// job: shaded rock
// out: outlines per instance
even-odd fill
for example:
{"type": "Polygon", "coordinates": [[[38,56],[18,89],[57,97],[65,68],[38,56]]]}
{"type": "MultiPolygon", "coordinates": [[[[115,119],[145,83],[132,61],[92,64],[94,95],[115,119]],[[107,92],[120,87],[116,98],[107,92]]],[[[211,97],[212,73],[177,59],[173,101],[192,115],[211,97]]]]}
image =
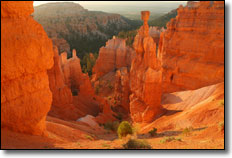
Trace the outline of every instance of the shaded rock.
{"type": "Polygon", "coordinates": [[[122,107],[124,112],[129,113],[129,95],[131,94],[130,87],[129,83],[130,81],[129,71],[127,67],[123,67],[118,70],[117,69],[116,75],[114,93],[114,99],[117,103],[118,106],[122,107]]]}
{"type": "Polygon", "coordinates": [[[61,66],[64,76],[65,83],[71,90],[73,95],[78,97],[74,97],[74,106],[80,111],[78,115],[78,117],[82,117],[83,115],[90,114],[94,116],[96,116],[99,112],[99,108],[100,104],[96,97],[88,75],[83,73],[82,72],[80,64],[80,60],[76,55],[76,50],[72,50],[72,58],[68,59],[67,58],[67,53],[65,52],[60,55],[61,61],[61,66]]]}
{"type": "Polygon", "coordinates": [[[70,88],[65,84],[64,77],[61,67],[60,58],[57,47],[55,47],[54,52],[55,52],[54,59],[54,67],[53,65],[52,69],[48,70],[49,81],[49,85],[52,92],[52,95],[53,97],[51,110],[49,111],[49,115],[52,116],[63,119],[68,120],[75,120],[78,116],[77,109],[73,104],[73,98],[72,93],[70,88]]]}
{"type": "Polygon", "coordinates": [[[49,82],[47,73],[47,69],[50,69],[53,65],[53,54],[52,41],[47,36],[42,26],[39,24],[30,16],[33,11],[33,2],[23,2],[1,1],[1,76],[1,126],[9,128],[15,131],[39,135],[43,134],[46,128],[45,123],[45,119],[51,105],[52,99],[52,94],[49,88],[49,82]]]}

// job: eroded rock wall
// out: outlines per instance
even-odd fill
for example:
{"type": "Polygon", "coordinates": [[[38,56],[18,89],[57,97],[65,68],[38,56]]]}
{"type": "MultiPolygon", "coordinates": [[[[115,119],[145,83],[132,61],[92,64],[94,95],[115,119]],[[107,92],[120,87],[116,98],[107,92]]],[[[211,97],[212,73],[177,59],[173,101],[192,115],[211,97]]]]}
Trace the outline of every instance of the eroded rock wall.
{"type": "Polygon", "coordinates": [[[204,2],[194,2],[188,3],[186,7],[180,6],[178,9],[178,15],[167,24],[167,30],[161,34],[158,54],[162,57],[163,79],[163,92],[172,92],[184,90],[191,90],[218,83],[224,81],[224,2],[216,1],[206,1],[204,2]]]}
{"type": "Polygon", "coordinates": [[[129,67],[135,55],[135,53],[133,49],[126,46],[126,42],[124,39],[120,39],[115,37],[112,37],[114,38],[108,41],[107,42],[105,47],[101,47],[99,52],[99,56],[94,67],[93,68],[93,72],[96,76],[96,78],[98,78],[110,72],[120,68],[123,67],[129,67]]]}
{"type": "Polygon", "coordinates": [[[47,69],[50,69],[53,65],[53,46],[51,41],[46,34],[42,26],[39,24],[30,16],[33,12],[33,1],[29,2],[23,1],[19,2],[13,1],[1,1],[1,127],[7,127],[15,131],[39,135],[43,134],[46,128],[45,123],[45,119],[52,102],[52,94],[49,88],[49,82],[47,73],[47,69]]]}
{"type": "Polygon", "coordinates": [[[162,94],[186,90],[192,90],[211,85],[225,81],[224,80],[224,2],[216,1],[208,1],[204,2],[189,2],[186,7],[180,6],[178,9],[178,15],[167,24],[167,30],[161,33],[159,43],[158,52],[155,51],[156,49],[154,42],[148,34],[148,28],[147,21],[149,16],[149,12],[142,12],[142,19],[144,20],[144,24],[140,29],[133,44],[136,52],[136,56],[132,63],[130,73],[130,86],[132,93],[130,96],[130,110],[132,120],[136,122],[149,122],[155,119],[162,111],[160,104],[162,94]]]}

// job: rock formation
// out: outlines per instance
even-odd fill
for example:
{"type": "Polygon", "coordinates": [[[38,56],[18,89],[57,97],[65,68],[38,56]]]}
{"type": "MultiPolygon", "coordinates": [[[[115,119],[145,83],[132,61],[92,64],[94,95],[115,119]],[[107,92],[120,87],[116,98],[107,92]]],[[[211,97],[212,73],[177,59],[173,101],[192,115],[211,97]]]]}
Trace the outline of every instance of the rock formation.
{"type": "Polygon", "coordinates": [[[96,78],[103,76],[109,72],[117,69],[123,67],[129,67],[131,64],[133,57],[134,59],[135,53],[133,49],[126,46],[126,41],[123,39],[121,39],[113,37],[113,39],[112,39],[107,42],[105,47],[101,47],[99,52],[99,56],[94,67],[93,68],[93,72],[96,76],[96,78]]]}
{"type": "Polygon", "coordinates": [[[62,38],[54,37],[52,38],[53,44],[53,45],[57,46],[58,50],[60,53],[65,52],[67,52],[69,57],[70,55],[71,57],[70,46],[66,40],[62,38]]]}
{"type": "Polygon", "coordinates": [[[78,110],[82,111],[82,116],[86,116],[84,115],[89,114],[96,116],[99,112],[99,103],[96,99],[96,97],[94,93],[94,90],[92,86],[88,75],[83,73],[82,72],[80,64],[80,59],[76,56],[76,52],[75,48],[72,52],[72,58],[68,59],[67,58],[67,53],[65,52],[60,55],[61,61],[61,67],[64,75],[64,79],[65,83],[71,90],[73,95],[78,97],[74,100],[79,100],[78,101],[74,101],[74,105],[76,106],[78,110]],[[80,105],[81,103],[83,108],[84,107],[85,108],[81,110],[81,106],[80,105]]]}
{"type": "Polygon", "coordinates": [[[160,33],[166,30],[162,27],[160,30],[158,27],[149,27],[149,34],[153,39],[156,44],[157,49],[158,47],[160,37],[160,33]]]}
{"type": "Polygon", "coordinates": [[[52,101],[52,94],[49,88],[49,82],[47,73],[47,69],[50,69],[53,65],[53,49],[52,42],[46,34],[42,26],[39,24],[30,16],[33,12],[33,2],[25,2],[1,1],[1,127],[6,127],[15,131],[39,135],[43,134],[46,128],[45,123],[46,116],[50,108],[52,101]]]}
{"type": "Polygon", "coordinates": [[[176,18],[171,20],[167,25],[167,30],[161,34],[158,54],[162,57],[163,79],[163,92],[172,92],[184,90],[191,90],[218,83],[224,81],[224,2],[214,1],[206,1],[204,2],[189,2],[186,7],[180,6],[178,9],[178,14],[176,18]]]}
{"type": "Polygon", "coordinates": [[[80,87],[80,86],[82,79],[83,74],[81,68],[80,63],[80,59],[76,56],[76,52],[77,51],[73,50],[73,54],[72,58],[67,59],[67,53],[65,52],[61,54],[61,64],[64,75],[66,85],[67,85],[71,88],[72,92],[76,91],[81,88],[80,87]]]}
{"type": "Polygon", "coordinates": [[[77,108],[73,105],[73,98],[72,93],[70,88],[65,84],[64,77],[61,67],[60,56],[59,56],[57,47],[55,47],[54,52],[55,53],[54,58],[54,67],[53,65],[52,69],[48,70],[49,82],[49,86],[52,92],[52,95],[53,97],[51,110],[49,111],[49,115],[52,116],[66,120],[74,120],[77,118],[78,118],[77,108]]]}
{"type": "Polygon", "coordinates": [[[100,123],[106,122],[108,117],[109,121],[115,119],[112,115],[114,114],[110,108],[110,106],[105,99],[96,95],[95,94],[88,75],[83,73],[82,73],[80,65],[80,59],[76,56],[76,52],[75,48],[72,52],[72,58],[67,59],[67,52],[63,52],[59,57],[57,47],[55,50],[54,63],[54,67],[48,71],[51,90],[53,94],[53,104],[51,110],[49,111],[49,115],[66,120],[76,120],[87,115],[97,116],[96,120],[100,123]]]}
{"type": "Polygon", "coordinates": [[[129,84],[130,80],[129,71],[127,67],[123,67],[118,70],[117,70],[115,79],[114,94],[114,99],[119,106],[123,108],[122,112],[129,114],[129,96],[131,94],[130,90],[130,86],[129,84]]]}
{"type": "Polygon", "coordinates": [[[158,116],[161,111],[160,101],[162,93],[168,93],[186,90],[192,90],[211,85],[225,81],[224,80],[224,2],[220,2],[216,1],[212,2],[206,1],[208,2],[198,2],[188,3],[186,7],[180,6],[178,9],[178,15],[167,24],[167,30],[161,33],[159,43],[158,52],[156,55],[156,48],[153,40],[148,35],[148,26],[147,21],[149,16],[149,12],[142,12],[142,19],[144,20],[144,24],[140,29],[133,44],[136,51],[136,57],[132,63],[130,73],[131,82],[130,86],[132,93],[130,96],[130,110],[133,121],[138,122],[148,122],[158,116]]]}
{"type": "Polygon", "coordinates": [[[98,97],[97,99],[101,104],[101,111],[95,118],[96,122],[100,123],[98,124],[103,124],[109,122],[117,121],[118,120],[114,117],[118,115],[117,114],[113,112],[110,106],[107,101],[108,100],[106,100],[102,98],[98,97]]]}
{"type": "Polygon", "coordinates": [[[52,69],[48,70],[49,81],[49,85],[51,90],[53,94],[53,105],[61,105],[68,104],[72,103],[72,94],[70,89],[65,85],[63,72],[62,71],[60,61],[60,56],[59,56],[57,47],[55,47],[54,52],[54,67],[53,65],[52,69]]]}
{"type": "Polygon", "coordinates": [[[157,115],[161,113],[161,104],[160,106],[162,91],[162,73],[161,64],[156,55],[156,44],[154,43],[153,38],[149,36],[149,27],[147,22],[149,18],[150,12],[148,11],[141,11],[143,22],[144,20],[144,25],[139,29],[138,33],[135,38],[133,45],[136,52],[136,56],[132,63],[130,73],[130,86],[132,93],[130,96],[130,107],[131,117],[133,121],[138,122],[149,122],[153,120],[157,115]]]}

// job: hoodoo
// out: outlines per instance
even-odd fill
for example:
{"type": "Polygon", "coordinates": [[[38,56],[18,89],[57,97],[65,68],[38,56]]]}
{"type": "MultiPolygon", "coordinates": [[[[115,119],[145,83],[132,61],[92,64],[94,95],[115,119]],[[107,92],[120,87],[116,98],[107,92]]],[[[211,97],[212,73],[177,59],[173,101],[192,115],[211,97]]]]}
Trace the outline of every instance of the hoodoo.
{"type": "Polygon", "coordinates": [[[132,93],[130,96],[130,107],[131,117],[133,121],[138,122],[149,122],[153,120],[157,115],[161,113],[162,109],[161,104],[160,106],[162,91],[162,79],[161,64],[156,55],[156,45],[153,39],[149,34],[149,30],[148,21],[150,13],[149,11],[142,11],[141,14],[142,14],[141,18],[144,22],[143,26],[139,29],[138,33],[135,38],[133,45],[136,52],[136,56],[132,63],[130,73],[130,86],[132,93]]]}
{"type": "Polygon", "coordinates": [[[53,46],[51,41],[46,34],[42,26],[39,24],[30,16],[33,12],[33,2],[13,2],[1,1],[1,127],[6,127],[15,131],[39,135],[43,134],[46,128],[45,123],[46,116],[50,108],[52,101],[52,94],[49,88],[49,82],[47,73],[47,69],[50,69],[53,65],[53,46]]]}

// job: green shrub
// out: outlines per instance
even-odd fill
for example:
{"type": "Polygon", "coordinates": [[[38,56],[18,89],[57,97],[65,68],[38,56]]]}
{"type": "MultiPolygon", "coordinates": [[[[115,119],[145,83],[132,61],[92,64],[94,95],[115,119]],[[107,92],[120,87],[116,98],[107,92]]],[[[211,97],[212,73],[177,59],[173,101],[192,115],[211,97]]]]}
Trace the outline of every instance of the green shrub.
{"type": "Polygon", "coordinates": [[[89,77],[90,76],[92,75],[92,71],[93,67],[95,64],[97,58],[94,57],[97,55],[94,55],[98,53],[93,54],[93,57],[90,56],[90,53],[85,53],[83,58],[82,58],[80,62],[82,69],[83,73],[88,73],[89,77]]]}
{"type": "Polygon", "coordinates": [[[116,132],[118,128],[119,124],[119,122],[117,121],[113,121],[115,122],[108,122],[104,124],[103,123],[104,129],[109,130],[116,132]]]}
{"type": "Polygon", "coordinates": [[[193,128],[191,127],[186,128],[188,127],[186,127],[182,132],[183,135],[187,135],[186,136],[190,134],[191,131],[192,133],[193,128]]]}
{"type": "Polygon", "coordinates": [[[86,138],[90,140],[94,140],[94,138],[93,137],[89,135],[85,135],[85,139],[86,138]]]}
{"type": "Polygon", "coordinates": [[[111,146],[108,144],[104,143],[103,142],[102,147],[109,149],[110,149],[111,146]]]}
{"type": "Polygon", "coordinates": [[[133,30],[131,31],[122,31],[118,33],[118,38],[126,39],[126,45],[132,47],[134,40],[135,37],[137,33],[137,30],[133,30]]]}
{"type": "Polygon", "coordinates": [[[149,131],[149,133],[151,136],[155,136],[157,133],[156,134],[157,130],[156,128],[153,128],[153,130],[149,131]]]}
{"type": "Polygon", "coordinates": [[[182,141],[182,140],[179,136],[178,138],[172,137],[164,137],[161,141],[160,139],[160,143],[164,143],[174,141],[182,141]]]}
{"type": "Polygon", "coordinates": [[[178,137],[174,139],[178,140],[176,141],[182,141],[181,137],[178,137]]]}
{"type": "Polygon", "coordinates": [[[127,136],[128,134],[132,134],[132,128],[129,122],[125,121],[124,121],[122,122],[121,122],[117,130],[118,136],[120,138],[127,136]]]}
{"type": "Polygon", "coordinates": [[[123,144],[123,148],[126,149],[152,149],[151,145],[146,141],[144,140],[135,139],[131,139],[125,144],[123,144]]]}

